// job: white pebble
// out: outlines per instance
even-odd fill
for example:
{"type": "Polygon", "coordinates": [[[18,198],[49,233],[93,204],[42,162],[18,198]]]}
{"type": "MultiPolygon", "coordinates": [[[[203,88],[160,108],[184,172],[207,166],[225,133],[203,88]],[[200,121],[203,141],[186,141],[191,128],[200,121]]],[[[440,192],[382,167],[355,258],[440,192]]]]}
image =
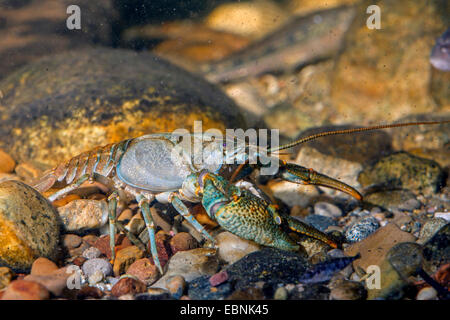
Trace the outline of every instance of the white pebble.
{"type": "Polygon", "coordinates": [[[437,292],[434,288],[430,287],[426,287],[422,289],[421,289],[417,295],[416,300],[436,300],[437,298],[437,292]]]}
{"type": "Polygon", "coordinates": [[[89,277],[88,281],[90,286],[94,285],[102,281],[104,277],[103,272],[99,270],[97,270],[90,276],[89,277]]]}
{"type": "Polygon", "coordinates": [[[82,256],[87,259],[94,259],[100,257],[102,253],[101,254],[100,250],[95,247],[89,247],[89,248],[83,251],[82,256]]]}
{"type": "Polygon", "coordinates": [[[314,206],[314,212],[315,214],[324,216],[332,218],[337,218],[342,216],[342,212],[340,208],[333,204],[326,202],[317,202],[314,206]]]}
{"type": "Polygon", "coordinates": [[[450,212],[436,212],[434,215],[435,218],[440,218],[444,219],[448,222],[450,222],[450,212]]]}

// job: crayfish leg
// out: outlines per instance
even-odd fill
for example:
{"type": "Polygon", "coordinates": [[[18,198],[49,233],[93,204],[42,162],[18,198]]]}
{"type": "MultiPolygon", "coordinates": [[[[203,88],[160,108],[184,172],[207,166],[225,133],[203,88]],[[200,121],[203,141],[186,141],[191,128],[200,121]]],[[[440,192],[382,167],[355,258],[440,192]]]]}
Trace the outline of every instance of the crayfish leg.
{"type": "Polygon", "coordinates": [[[185,219],[195,228],[197,232],[201,233],[204,237],[208,239],[214,244],[215,242],[214,238],[209,234],[206,230],[195,218],[190,212],[188,208],[186,206],[176,194],[172,194],[170,197],[170,202],[172,205],[181,216],[185,219]]]}
{"type": "Polygon", "coordinates": [[[137,195],[136,200],[141,210],[146,226],[149,235],[150,245],[150,249],[151,253],[154,263],[162,274],[164,273],[161,265],[159,259],[156,245],[155,232],[156,228],[150,211],[150,207],[149,200],[141,195],[137,195]]]}

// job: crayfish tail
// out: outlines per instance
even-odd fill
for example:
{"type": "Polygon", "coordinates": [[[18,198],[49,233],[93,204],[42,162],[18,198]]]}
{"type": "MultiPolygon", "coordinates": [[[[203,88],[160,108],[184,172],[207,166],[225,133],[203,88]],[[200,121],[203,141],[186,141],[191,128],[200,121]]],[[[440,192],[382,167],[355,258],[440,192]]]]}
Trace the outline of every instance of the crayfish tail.
{"type": "Polygon", "coordinates": [[[38,192],[42,193],[48,190],[56,183],[57,179],[52,169],[52,171],[47,172],[43,177],[42,176],[39,180],[32,184],[32,187],[38,191],[38,192]]]}

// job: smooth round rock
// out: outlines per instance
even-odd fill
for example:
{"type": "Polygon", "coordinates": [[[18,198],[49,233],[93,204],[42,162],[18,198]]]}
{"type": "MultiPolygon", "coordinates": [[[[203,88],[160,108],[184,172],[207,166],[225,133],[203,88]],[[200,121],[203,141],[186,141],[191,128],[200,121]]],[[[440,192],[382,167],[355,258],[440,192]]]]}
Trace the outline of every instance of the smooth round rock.
{"type": "Polygon", "coordinates": [[[19,181],[10,180],[0,183],[0,266],[6,266],[17,272],[25,272],[29,271],[34,260],[40,257],[54,259],[59,239],[59,224],[57,212],[49,202],[34,189],[19,181]]]}
{"type": "Polygon", "coordinates": [[[31,270],[31,274],[34,275],[48,275],[58,270],[58,266],[52,261],[48,259],[41,257],[40,257],[33,262],[31,270]]]}
{"type": "Polygon", "coordinates": [[[156,281],[160,276],[159,270],[151,260],[147,258],[141,258],[132,263],[126,272],[130,275],[134,276],[140,280],[148,285],[150,285],[156,281]]]}
{"type": "Polygon", "coordinates": [[[416,300],[436,300],[437,298],[437,292],[434,288],[430,287],[425,287],[419,291],[416,297],[416,300]]]}
{"type": "Polygon", "coordinates": [[[366,298],[367,294],[366,290],[361,282],[344,280],[338,280],[333,286],[330,292],[330,300],[361,300],[366,298]]]}
{"type": "Polygon", "coordinates": [[[227,263],[233,263],[238,260],[250,253],[256,251],[260,250],[261,246],[256,243],[255,242],[243,239],[229,232],[223,232],[216,236],[217,245],[219,249],[218,250],[218,255],[220,260],[227,263]]]}
{"type": "Polygon", "coordinates": [[[317,202],[314,206],[314,213],[317,215],[325,216],[331,218],[338,218],[342,216],[342,211],[340,208],[333,204],[326,202],[317,202]]]}
{"type": "Polygon", "coordinates": [[[15,161],[11,158],[11,156],[1,149],[0,150],[0,173],[9,173],[13,172],[16,165],[15,161]]]}
{"type": "Polygon", "coordinates": [[[91,259],[86,261],[82,266],[82,270],[87,277],[89,277],[99,270],[104,274],[104,277],[111,275],[113,271],[112,265],[106,260],[105,259],[95,258],[96,259],[91,259]]]}
{"type": "Polygon", "coordinates": [[[91,247],[83,251],[82,256],[87,259],[93,259],[98,258],[100,257],[102,253],[101,252],[98,248],[94,247],[91,247]]]}
{"type": "Polygon", "coordinates": [[[389,262],[400,275],[406,278],[415,275],[417,271],[419,271],[422,265],[424,259],[422,251],[422,247],[418,244],[410,242],[402,242],[404,243],[399,243],[392,247],[387,254],[386,257],[389,262]]]}
{"type": "Polygon", "coordinates": [[[427,220],[422,227],[419,233],[419,238],[416,243],[422,244],[426,243],[429,240],[443,227],[448,223],[447,221],[441,218],[433,218],[427,220]]]}
{"type": "Polygon", "coordinates": [[[410,191],[406,190],[388,190],[369,194],[365,197],[365,201],[374,205],[382,207],[389,210],[395,210],[412,211],[416,209],[420,208],[421,204],[416,198],[414,194],[410,191]]]}
{"type": "Polygon", "coordinates": [[[6,146],[12,157],[21,162],[32,160],[55,165],[62,159],[69,158],[94,147],[150,133],[161,132],[171,132],[179,128],[185,128],[193,132],[194,120],[202,121],[202,129],[216,128],[223,131],[227,128],[245,128],[245,122],[235,103],[217,87],[198,76],[192,74],[150,53],[119,49],[96,48],[92,49],[69,51],[63,54],[46,57],[27,65],[0,81],[0,89],[3,93],[2,106],[9,106],[0,109],[2,116],[0,120],[0,147],[6,146]]]}
{"type": "Polygon", "coordinates": [[[376,218],[370,216],[362,219],[353,224],[346,232],[345,234],[346,240],[352,243],[360,241],[366,238],[380,227],[380,225],[376,218]]]}
{"type": "Polygon", "coordinates": [[[378,161],[364,169],[358,177],[358,181],[365,187],[372,185],[389,185],[390,188],[407,189],[417,193],[422,193],[426,195],[430,195],[438,191],[443,184],[444,173],[439,164],[435,161],[418,157],[405,152],[398,152],[382,158],[378,161]]]}
{"type": "Polygon", "coordinates": [[[1,299],[4,300],[45,300],[50,298],[50,294],[48,290],[42,285],[38,283],[32,281],[20,280],[15,280],[8,286],[1,299]]]}

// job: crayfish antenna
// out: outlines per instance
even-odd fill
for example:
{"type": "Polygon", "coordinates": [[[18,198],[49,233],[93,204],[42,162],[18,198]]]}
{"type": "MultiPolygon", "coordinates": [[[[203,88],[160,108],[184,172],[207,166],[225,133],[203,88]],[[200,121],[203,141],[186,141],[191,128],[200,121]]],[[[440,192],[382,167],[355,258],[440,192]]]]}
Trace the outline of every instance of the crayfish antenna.
{"type": "Polygon", "coordinates": [[[382,129],[402,127],[410,126],[425,125],[429,125],[450,123],[450,120],[446,120],[442,121],[430,121],[416,122],[402,123],[372,126],[340,130],[332,131],[328,131],[315,134],[296,140],[284,145],[279,146],[275,148],[269,148],[267,151],[270,153],[290,148],[306,142],[314,140],[318,138],[328,136],[354,133],[370,131],[382,129]]]}

